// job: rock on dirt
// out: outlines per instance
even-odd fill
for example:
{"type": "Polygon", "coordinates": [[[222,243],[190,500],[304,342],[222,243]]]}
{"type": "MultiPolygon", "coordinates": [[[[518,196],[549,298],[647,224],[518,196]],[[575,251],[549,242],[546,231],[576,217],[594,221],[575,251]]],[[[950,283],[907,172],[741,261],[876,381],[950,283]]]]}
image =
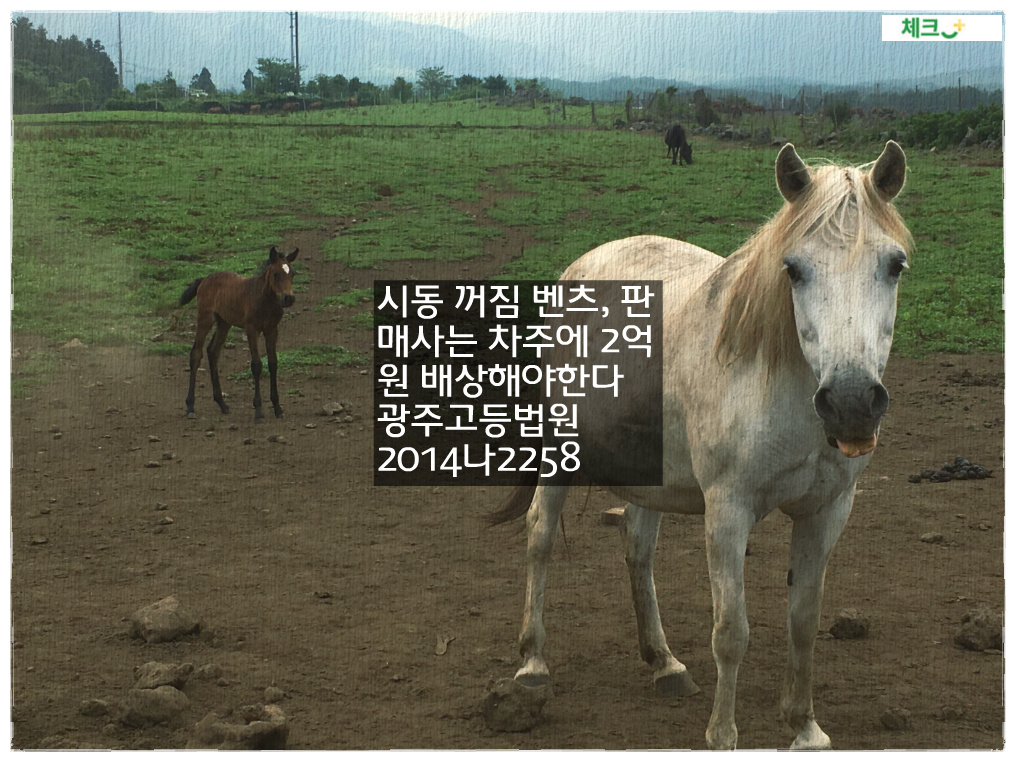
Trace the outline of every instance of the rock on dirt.
{"type": "Polygon", "coordinates": [[[526,686],[512,678],[499,678],[487,691],[482,700],[480,710],[486,725],[492,730],[503,732],[522,732],[530,730],[537,725],[542,718],[543,707],[553,694],[549,684],[535,687],[526,686]]]}
{"type": "Polygon", "coordinates": [[[829,631],[834,638],[841,639],[859,639],[868,636],[870,624],[868,618],[862,615],[855,609],[845,609],[839,613],[829,631]]]}
{"type": "Polygon", "coordinates": [[[221,721],[216,713],[211,712],[195,725],[195,736],[188,744],[188,748],[216,748],[222,750],[280,750],[285,748],[289,730],[287,720],[279,707],[274,705],[257,705],[243,708],[241,712],[245,724],[232,724],[221,721]]]}
{"type": "Polygon", "coordinates": [[[221,666],[216,663],[208,663],[197,668],[193,673],[194,679],[209,680],[216,680],[223,677],[223,670],[221,666]]]}
{"type": "Polygon", "coordinates": [[[879,719],[882,726],[888,730],[897,731],[907,730],[912,726],[910,710],[897,706],[888,708],[882,712],[879,719]]]}
{"type": "Polygon", "coordinates": [[[110,711],[110,707],[107,702],[97,699],[86,699],[79,704],[78,713],[83,716],[90,717],[98,717],[107,715],[110,711]]]}
{"type": "Polygon", "coordinates": [[[955,637],[956,644],[973,651],[983,651],[991,649],[1002,651],[1003,647],[1003,621],[1001,616],[986,607],[981,607],[963,614],[960,630],[955,637]]]}
{"type": "Polygon", "coordinates": [[[118,720],[120,724],[130,727],[142,727],[161,723],[172,719],[187,709],[190,703],[186,695],[181,691],[166,684],[154,689],[130,689],[127,698],[122,704],[118,720]]]}
{"type": "Polygon", "coordinates": [[[344,412],[344,404],[340,402],[332,402],[330,403],[326,403],[319,412],[318,415],[326,417],[338,415],[344,412]]]}
{"type": "Polygon", "coordinates": [[[147,643],[168,642],[200,630],[200,622],[183,610],[178,599],[174,594],[138,611],[132,617],[130,628],[130,638],[143,639],[147,643]]]}
{"type": "Polygon", "coordinates": [[[136,682],[133,688],[140,689],[153,689],[165,685],[169,685],[178,689],[182,688],[187,681],[194,669],[194,665],[189,663],[179,664],[169,664],[157,662],[149,662],[139,667],[134,670],[136,682]]]}

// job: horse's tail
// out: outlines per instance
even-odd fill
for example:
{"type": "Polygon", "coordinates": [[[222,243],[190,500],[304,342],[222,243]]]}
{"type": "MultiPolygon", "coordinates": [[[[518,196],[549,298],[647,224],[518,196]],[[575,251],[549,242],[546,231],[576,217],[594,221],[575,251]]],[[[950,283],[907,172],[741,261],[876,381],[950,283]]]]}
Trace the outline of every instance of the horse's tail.
{"type": "Polygon", "coordinates": [[[538,474],[527,472],[524,481],[517,486],[495,511],[489,514],[487,518],[490,525],[496,525],[517,519],[527,512],[537,487],[538,474]]]}
{"type": "Polygon", "coordinates": [[[196,295],[199,286],[203,279],[204,278],[198,278],[189,285],[180,296],[179,303],[181,306],[186,304],[192,300],[196,295]]]}

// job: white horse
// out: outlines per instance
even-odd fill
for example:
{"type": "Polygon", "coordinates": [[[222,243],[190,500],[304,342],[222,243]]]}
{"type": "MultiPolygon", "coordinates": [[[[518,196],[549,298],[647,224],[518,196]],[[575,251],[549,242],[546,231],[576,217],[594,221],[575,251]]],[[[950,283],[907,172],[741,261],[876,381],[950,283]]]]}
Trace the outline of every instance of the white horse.
{"type": "MultiPolygon", "coordinates": [[[[781,715],[796,735],[791,748],[829,748],[830,740],[815,721],[812,700],[812,663],[828,558],[850,512],[858,476],[868,463],[889,398],[881,380],[892,341],[898,280],[907,263],[913,239],[890,202],[904,185],[906,161],[901,147],[891,140],[872,165],[807,167],[789,143],[776,160],[776,184],[787,203],[734,254],[725,259],[685,242],[644,235],[606,244],[580,257],[562,274],[562,281],[663,280],[663,422],[608,397],[584,398],[578,415],[581,473],[627,500],[622,533],[637,619],[641,657],[652,667],[658,691],[687,696],[700,690],[667,646],[659,615],[652,569],[661,512],[704,514],[707,557],[713,604],[712,645],[718,680],[705,740],[714,749],[736,748],[735,697],[737,672],[748,642],[743,576],[746,545],[751,527],[777,507],[793,520],[788,579],[789,657],[781,703],[781,715]],[[663,486],[613,486],[636,483],[643,464],[661,458],[660,445],[648,445],[654,431],[662,434],[663,486]]],[[[529,685],[550,681],[542,650],[545,638],[542,614],[548,561],[568,487],[568,475],[559,475],[517,488],[492,518],[495,523],[528,513],[527,587],[517,680],[529,685]]],[[[650,377],[629,365],[629,379],[650,377]]]]}

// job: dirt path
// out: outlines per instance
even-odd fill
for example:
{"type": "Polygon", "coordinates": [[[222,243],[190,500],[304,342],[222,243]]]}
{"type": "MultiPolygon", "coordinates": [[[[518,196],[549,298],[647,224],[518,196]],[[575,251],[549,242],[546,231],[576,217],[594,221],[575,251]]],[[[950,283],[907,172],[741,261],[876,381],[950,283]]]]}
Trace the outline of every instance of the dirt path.
{"type": "MultiPolygon", "coordinates": [[[[241,706],[262,702],[267,686],[282,688],[291,749],[554,747],[703,747],[715,675],[709,648],[711,613],[700,517],[665,517],[657,559],[658,596],[672,647],[704,690],[693,698],[669,702],[654,696],[637,651],[634,621],[616,529],[599,524],[600,511],[617,503],[603,490],[574,491],[566,512],[569,548],[556,548],[546,615],[554,693],[544,724],[527,734],[497,734],[486,729],[476,710],[488,681],[514,673],[524,584],[522,527],[486,528],[480,519],[507,491],[494,488],[383,489],[372,487],[372,378],[367,368],[326,368],[280,380],[287,419],[254,426],[245,382],[225,380],[234,413],[217,416],[207,383],[198,390],[197,421],[183,417],[187,358],[147,356],[132,348],[61,350],[54,378],[13,407],[13,738],[15,747],[183,747],[193,736],[193,724],[211,710],[235,720],[241,706]],[[168,724],[130,732],[77,712],[83,699],[119,702],[133,683],[132,667],[153,660],[221,666],[222,679],[189,681],[190,708],[168,724]],[[127,638],[131,612],[173,593],[204,623],[203,634],[172,644],[142,645],[127,638]],[[317,414],[325,402],[348,401],[355,420],[339,424],[317,414]],[[438,638],[452,638],[444,654],[435,654],[438,638]]],[[[1003,368],[1000,356],[892,359],[886,381],[893,400],[873,462],[862,478],[853,515],[829,567],[823,629],[842,608],[856,608],[871,620],[871,636],[854,642],[821,637],[816,648],[816,714],[838,748],[1001,748],[1003,657],[961,650],[952,642],[963,614],[981,604],[1003,611],[1003,368]],[[984,481],[910,484],[906,477],[960,455],[995,471],[984,481]],[[883,710],[896,707],[910,712],[910,727],[892,732],[879,723],[883,710]],[[937,544],[918,539],[931,531],[943,535],[937,544]]],[[[790,522],[773,514],[753,532],[746,572],[752,638],[739,680],[738,717],[742,747],[780,747],[792,739],[777,717],[785,651],[785,562],[790,522]]],[[[298,266],[314,277],[282,327],[282,347],[334,343],[369,357],[372,334],[348,320],[359,308],[312,309],[324,296],[370,286],[374,278],[484,277],[532,242],[524,231],[506,231],[480,260],[453,264],[404,262],[379,270],[353,270],[323,260],[319,247],[344,221],[322,221],[319,229],[290,236],[284,246],[302,248],[298,266]]],[[[224,376],[247,368],[246,348],[241,341],[222,355],[224,376]]],[[[25,353],[39,342],[15,335],[13,347],[25,353]]]]}

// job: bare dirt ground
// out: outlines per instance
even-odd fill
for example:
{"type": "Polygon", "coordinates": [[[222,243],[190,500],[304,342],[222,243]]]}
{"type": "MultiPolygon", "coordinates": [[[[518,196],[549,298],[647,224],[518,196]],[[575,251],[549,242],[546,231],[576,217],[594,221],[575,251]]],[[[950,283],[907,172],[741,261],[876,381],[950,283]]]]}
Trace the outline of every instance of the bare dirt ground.
{"type": "MultiPolygon", "coordinates": [[[[710,652],[711,606],[700,517],[665,517],[655,566],[661,609],[671,646],[703,690],[694,697],[673,701],[655,696],[637,650],[635,624],[617,529],[600,524],[601,511],[619,504],[603,489],[574,489],[565,515],[568,543],[555,547],[546,614],[554,696],[540,726],[525,734],[488,731],[477,711],[488,682],[514,673],[524,587],[522,525],[488,528],[482,518],[508,492],[507,488],[373,488],[370,367],[330,368],[281,378],[286,419],[254,425],[248,383],[225,377],[249,366],[240,335],[221,361],[233,413],[219,415],[203,370],[195,421],[184,417],[188,359],[148,355],[133,347],[62,349],[54,379],[13,404],[13,746],[144,749],[186,746],[205,713],[236,717],[241,706],[263,702],[266,687],[279,687],[294,749],[703,747],[716,673],[710,652]],[[149,661],[218,664],[224,678],[187,682],[190,708],[167,724],[131,731],[77,712],[81,701],[98,698],[115,706],[133,684],[133,667],[149,661]],[[170,644],[146,645],[127,637],[131,613],[172,593],[205,624],[202,633],[170,644]],[[356,420],[336,424],[318,415],[323,403],[349,401],[356,420]]],[[[855,608],[871,621],[867,639],[838,641],[823,632],[816,646],[815,713],[837,748],[1000,748],[1003,744],[1003,657],[960,649],[953,641],[964,613],[980,605],[1003,612],[1003,364],[1000,355],[891,359],[885,382],[893,399],[876,453],[860,484],[854,511],[830,563],[822,628],[843,608],[855,608]],[[995,471],[992,480],[911,484],[906,477],[959,455],[995,471]],[[879,721],[885,709],[909,711],[909,727],[891,731],[879,721]],[[943,535],[937,544],[918,539],[931,531],[943,535]]],[[[785,585],[790,521],[775,513],[755,528],[745,569],[751,639],[739,678],[737,714],[742,748],[784,748],[793,738],[778,720],[785,650],[785,585]]],[[[317,246],[342,226],[325,220],[318,230],[291,235],[284,245],[301,247],[297,273],[311,283],[282,325],[280,345],[339,344],[369,357],[371,331],[349,326],[350,308],[312,309],[323,296],[369,285],[375,277],[483,278],[529,242],[523,231],[506,231],[482,260],[452,264],[414,262],[372,272],[324,262],[317,246]]],[[[14,336],[15,351],[42,346],[34,336],[14,336]]],[[[190,341],[191,312],[183,308],[179,341],[190,341]]]]}

